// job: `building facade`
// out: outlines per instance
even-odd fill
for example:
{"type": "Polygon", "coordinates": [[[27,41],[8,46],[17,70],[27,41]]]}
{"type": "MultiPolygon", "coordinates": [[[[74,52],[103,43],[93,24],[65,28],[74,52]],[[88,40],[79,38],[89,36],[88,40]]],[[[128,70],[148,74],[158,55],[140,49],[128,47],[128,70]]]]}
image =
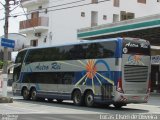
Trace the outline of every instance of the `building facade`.
{"type": "Polygon", "coordinates": [[[27,13],[29,13],[26,20],[20,22],[19,33],[26,34],[27,38],[27,46],[46,46],[58,44],[62,44],[75,42],[78,40],[77,35],[77,30],[81,28],[92,27],[104,24],[116,23],[116,22],[125,20],[132,19],[159,13],[160,9],[160,0],[68,0],[22,0],[22,6],[27,9],[27,13]]]}

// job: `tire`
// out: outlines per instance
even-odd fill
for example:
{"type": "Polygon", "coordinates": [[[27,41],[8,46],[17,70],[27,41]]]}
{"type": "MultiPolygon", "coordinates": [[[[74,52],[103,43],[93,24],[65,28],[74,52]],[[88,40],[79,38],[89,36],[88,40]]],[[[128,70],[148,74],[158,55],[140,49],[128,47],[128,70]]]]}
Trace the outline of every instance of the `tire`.
{"type": "Polygon", "coordinates": [[[28,89],[26,88],[25,87],[22,91],[22,95],[24,100],[29,100],[30,98],[30,94],[28,89]]]}
{"type": "Polygon", "coordinates": [[[52,98],[48,98],[48,102],[51,102],[49,103],[53,102],[53,99],[52,98]]]}
{"type": "Polygon", "coordinates": [[[56,99],[58,103],[62,103],[64,101],[61,99],[56,99]]]}
{"type": "Polygon", "coordinates": [[[85,96],[85,105],[88,107],[93,107],[94,105],[94,95],[92,91],[88,91],[85,96]]]}
{"type": "Polygon", "coordinates": [[[31,91],[31,99],[34,101],[38,100],[37,99],[37,92],[35,88],[34,87],[31,91]]]}
{"type": "Polygon", "coordinates": [[[75,90],[77,91],[74,91],[73,96],[73,103],[78,106],[82,105],[82,102],[83,100],[81,92],[79,90],[75,90]]]}
{"type": "Polygon", "coordinates": [[[113,104],[116,109],[118,109],[122,108],[123,105],[119,104],[120,103],[117,103],[113,104]]]}

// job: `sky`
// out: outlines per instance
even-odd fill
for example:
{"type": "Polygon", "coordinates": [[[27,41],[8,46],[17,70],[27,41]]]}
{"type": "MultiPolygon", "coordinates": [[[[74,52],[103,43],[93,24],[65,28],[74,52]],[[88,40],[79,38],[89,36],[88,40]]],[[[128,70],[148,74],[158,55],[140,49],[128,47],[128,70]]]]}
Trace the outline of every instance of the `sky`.
{"type": "MultiPolygon", "coordinates": [[[[9,18],[9,33],[18,33],[19,29],[19,21],[25,20],[27,18],[24,16],[19,16],[21,17],[13,18],[14,17],[9,18]]],[[[0,32],[0,36],[4,35],[4,28],[3,30],[4,24],[4,20],[1,20],[3,17],[4,19],[4,12],[5,12],[2,5],[0,3],[0,32]]],[[[23,13],[23,9],[19,7],[18,7],[10,13],[11,15],[17,13],[23,13]]],[[[0,0],[4,5],[5,1],[4,3],[5,0],[0,0]]],[[[10,9],[11,10],[16,6],[14,6],[12,5],[10,9]]]]}

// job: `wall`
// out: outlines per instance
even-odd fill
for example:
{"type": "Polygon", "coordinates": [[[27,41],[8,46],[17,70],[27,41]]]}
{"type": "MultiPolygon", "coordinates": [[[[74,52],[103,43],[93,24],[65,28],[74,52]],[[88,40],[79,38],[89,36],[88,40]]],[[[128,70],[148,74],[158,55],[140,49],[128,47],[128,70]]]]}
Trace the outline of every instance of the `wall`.
{"type": "MultiPolygon", "coordinates": [[[[77,29],[82,28],[91,27],[91,11],[98,11],[98,25],[110,23],[114,22],[113,21],[113,14],[120,14],[120,11],[125,11],[135,13],[135,18],[159,13],[160,9],[160,3],[157,2],[157,0],[147,0],[147,4],[137,3],[137,0],[120,0],[120,6],[118,7],[114,7],[113,4],[113,0],[110,0],[102,3],[87,5],[79,7],[76,7],[68,9],[63,9],[63,8],[76,6],[79,5],[91,3],[91,0],[88,0],[68,5],[58,6],[56,5],[60,5],[72,2],[77,2],[74,0],[60,0],[52,1],[54,0],[49,0],[49,3],[44,4],[42,7],[50,6],[56,6],[49,9],[49,11],[52,10],[54,11],[50,12],[46,13],[48,14],[42,13],[41,12],[40,16],[48,16],[49,18],[49,30],[43,33],[41,34],[43,34],[42,38],[38,38],[39,40],[39,46],[50,45],[60,44],[64,44],[74,42],[78,41],[77,40],[77,29]],[[45,43],[43,42],[44,36],[47,36],[47,42],[45,43]],[[81,12],[85,12],[85,17],[81,17],[81,12]],[[107,19],[103,21],[103,15],[107,15],[107,19]],[[64,10],[59,10],[62,9],[64,10]]],[[[29,6],[28,11],[36,9],[41,5],[34,5],[30,7],[29,6]]],[[[33,34],[28,34],[26,39],[30,40],[35,38],[33,34]]],[[[100,0],[98,1],[102,1],[104,0],[100,0]]]]}

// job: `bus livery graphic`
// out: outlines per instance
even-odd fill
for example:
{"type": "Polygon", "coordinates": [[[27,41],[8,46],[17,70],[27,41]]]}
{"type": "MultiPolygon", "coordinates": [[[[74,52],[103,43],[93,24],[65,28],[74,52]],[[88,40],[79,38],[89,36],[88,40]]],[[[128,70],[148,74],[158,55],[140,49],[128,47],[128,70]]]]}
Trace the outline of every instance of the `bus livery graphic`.
{"type": "Polygon", "coordinates": [[[130,55],[128,58],[128,62],[126,63],[130,64],[139,65],[144,65],[143,61],[142,63],[142,59],[141,55],[130,55]]]}
{"type": "Polygon", "coordinates": [[[87,68],[85,69],[87,70],[82,71],[82,78],[74,85],[77,86],[83,84],[84,86],[87,82],[87,81],[91,80],[92,81],[91,84],[92,82],[92,87],[94,91],[95,92],[96,92],[95,89],[95,83],[94,83],[96,79],[98,81],[99,85],[102,85],[103,83],[102,79],[103,80],[104,80],[108,82],[109,84],[114,85],[114,81],[110,79],[112,78],[110,77],[111,75],[109,66],[106,61],[102,60],[87,60],[86,66],[82,61],[78,61],[87,68]],[[103,74],[99,73],[96,65],[98,65],[99,64],[103,64],[106,68],[105,74],[107,71],[108,73],[108,75],[104,74],[106,75],[101,75],[103,74]],[[107,76],[109,77],[106,77],[107,76]]]}

